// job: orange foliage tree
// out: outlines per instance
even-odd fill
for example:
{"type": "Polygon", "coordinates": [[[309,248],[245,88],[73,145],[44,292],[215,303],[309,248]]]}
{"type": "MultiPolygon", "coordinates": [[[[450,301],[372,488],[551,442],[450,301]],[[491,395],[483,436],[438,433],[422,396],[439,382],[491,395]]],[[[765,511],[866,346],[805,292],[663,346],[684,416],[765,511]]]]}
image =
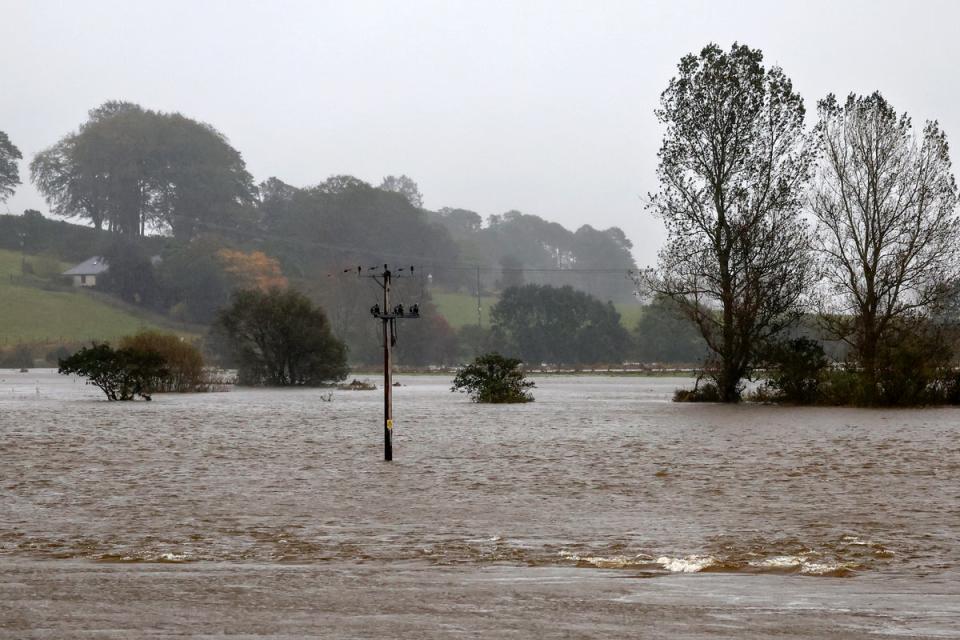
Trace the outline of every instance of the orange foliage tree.
{"type": "Polygon", "coordinates": [[[285,288],[288,284],[288,280],[283,274],[277,260],[260,251],[254,251],[248,254],[241,251],[224,248],[217,251],[217,256],[223,265],[225,271],[237,279],[239,288],[244,289],[256,289],[262,291],[267,291],[273,288],[285,288]]]}

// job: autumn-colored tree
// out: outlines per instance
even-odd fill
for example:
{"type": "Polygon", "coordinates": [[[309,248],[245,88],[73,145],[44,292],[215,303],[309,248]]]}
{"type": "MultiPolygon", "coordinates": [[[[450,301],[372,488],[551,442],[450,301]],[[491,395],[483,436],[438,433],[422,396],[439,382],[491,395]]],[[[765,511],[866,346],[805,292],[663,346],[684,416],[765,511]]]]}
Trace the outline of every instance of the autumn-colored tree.
{"type": "Polygon", "coordinates": [[[217,251],[217,256],[223,265],[225,271],[237,279],[239,289],[256,289],[265,292],[274,288],[285,288],[288,284],[287,278],[283,274],[278,261],[260,251],[255,251],[248,253],[241,251],[224,248],[217,251]]]}
{"type": "Polygon", "coordinates": [[[156,393],[169,392],[185,393],[210,390],[210,384],[204,370],[205,365],[201,351],[193,344],[174,334],[167,334],[156,331],[142,331],[135,335],[123,337],[120,341],[120,348],[159,355],[163,360],[168,375],[150,381],[147,385],[148,390],[156,393]]]}

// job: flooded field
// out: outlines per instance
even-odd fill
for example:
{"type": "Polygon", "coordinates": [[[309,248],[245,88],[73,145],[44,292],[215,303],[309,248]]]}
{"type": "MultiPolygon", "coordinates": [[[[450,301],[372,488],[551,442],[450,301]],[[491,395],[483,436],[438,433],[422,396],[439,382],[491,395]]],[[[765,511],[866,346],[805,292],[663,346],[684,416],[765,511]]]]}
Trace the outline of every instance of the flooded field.
{"type": "Polygon", "coordinates": [[[669,394],[688,379],[549,376],[538,380],[535,404],[480,407],[449,391],[449,377],[397,376],[405,386],[395,389],[395,461],[382,463],[381,393],[336,390],[328,403],[317,390],[235,390],[224,393],[156,397],[152,403],[107,403],[93,386],[50,372],[0,371],[0,638],[229,636],[256,637],[634,637],[647,634],[671,637],[960,637],[960,409],[895,411],[672,404],[669,394]]]}

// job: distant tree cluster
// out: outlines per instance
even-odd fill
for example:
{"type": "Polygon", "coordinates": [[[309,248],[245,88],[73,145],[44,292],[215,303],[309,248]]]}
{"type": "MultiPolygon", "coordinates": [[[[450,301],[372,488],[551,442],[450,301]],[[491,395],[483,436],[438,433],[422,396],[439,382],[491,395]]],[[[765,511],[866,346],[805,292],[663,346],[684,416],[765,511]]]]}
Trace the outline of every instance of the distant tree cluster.
{"type": "Polygon", "coordinates": [[[507,289],[491,312],[493,327],[493,339],[505,353],[515,354],[528,363],[540,364],[575,365],[622,362],[628,349],[629,335],[621,324],[619,314],[610,302],[604,303],[598,299],[568,286],[558,288],[544,285],[530,284],[507,289]]]}
{"type": "Polygon", "coordinates": [[[881,95],[850,96],[842,103],[831,95],[819,102],[814,131],[804,129],[804,103],[781,68],[764,69],[760,51],[736,44],[727,52],[712,44],[682,59],[677,74],[662,95],[658,117],[666,128],[659,164],[660,191],[651,197],[653,209],[664,222],[669,236],[656,269],[637,278],[639,284],[672,304],[694,323],[709,350],[703,371],[713,380],[701,395],[732,403],[740,400],[744,381],[761,367],[775,398],[792,402],[911,404],[948,401],[956,385],[949,348],[956,342],[956,324],[945,323],[943,313],[960,282],[960,223],[956,214],[957,193],[944,132],[932,121],[916,133],[908,116],[897,113],[881,95]],[[788,335],[815,306],[826,336],[849,346],[841,367],[830,367],[821,344],[788,335]],[[803,219],[806,213],[815,221],[812,227],[803,219]]]}
{"type": "Polygon", "coordinates": [[[199,224],[235,225],[243,207],[254,204],[256,189],[241,156],[217,129],[179,114],[153,111],[129,102],[108,102],[90,112],[87,122],[48,149],[36,155],[30,165],[32,180],[45,197],[54,214],[91,222],[97,229],[106,228],[126,236],[141,236],[153,229],[172,231],[175,237],[189,239],[197,230],[199,224]]]}
{"type": "MultiPolygon", "coordinates": [[[[632,244],[617,226],[602,231],[585,224],[573,233],[557,223],[549,222],[539,217],[515,211],[489,216],[485,226],[479,214],[465,209],[443,208],[429,216],[446,228],[459,246],[462,260],[500,272],[499,281],[486,279],[482,286],[488,289],[498,288],[503,289],[524,284],[525,279],[531,283],[555,286],[569,285],[606,300],[624,301],[632,299],[633,289],[625,274],[636,268],[631,252],[632,244]]],[[[475,286],[468,272],[462,272],[457,284],[470,292],[475,286]]]]}

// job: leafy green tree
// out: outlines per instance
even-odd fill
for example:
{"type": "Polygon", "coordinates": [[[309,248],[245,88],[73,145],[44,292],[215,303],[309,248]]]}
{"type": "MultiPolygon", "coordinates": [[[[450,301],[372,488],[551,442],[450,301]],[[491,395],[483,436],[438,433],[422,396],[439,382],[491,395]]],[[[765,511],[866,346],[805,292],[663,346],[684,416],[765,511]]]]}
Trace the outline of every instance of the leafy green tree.
{"type": "Polygon", "coordinates": [[[667,128],[659,156],[660,191],[651,197],[651,207],[665,224],[669,241],[660,253],[658,267],[643,278],[643,285],[674,300],[695,323],[712,353],[705,368],[717,385],[722,402],[736,402],[741,398],[742,380],[750,374],[759,347],[791,326],[800,315],[799,303],[812,276],[807,229],[800,213],[813,155],[804,126],[804,103],[780,68],[764,69],[761,51],[735,43],[728,53],[711,43],[697,55],[686,55],[662,96],[657,118],[667,128]]]}
{"type": "Polygon", "coordinates": [[[292,290],[273,289],[266,292],[258,290],[242,290],[234,293],[231,305],[219,313],[213,329],[223,336],[217,342],[228,348],[228,357],[237,365],[239,383],[255,386],[316,386],[344,379],[348,373],[345,345],[331,334],[329,323],[323,310],[314,306],[304,295],[292,290]]]}
{"type": "Polygon", "coordinates": [[[241,156],[215,128],[177,114],[152,111],[128,102],[108,102],[89,113],[89,118],[76,133],[69,134],[48,149],[36,155],[31,164],[32,179],[56,215],[90,220],[98,230],[105,226],[113,232],[128,235],[143,235],[151,227],[172,230],[175,236],[188,239],[203,225],[231,225],[245,205],[252,204],[255,189],[241,156]]]}
{"type": "Polygon", "coordinates": [[[518,354],[526,362],[559,364],[618,363],[624,360],[630,336],[620,324],[620,316],[610,301],[605,304],[592,296],[568,286],[558,288],[544,285],[531,284],[505,290],[490,314],[494,332],[500,336],[505,349],[518,354]]]}
{"type": "Polygon", "coordinates": [[[521,367],[521,360],[504,357],[497,353],[489,353],[478,357],[472,363],[457,371],[451,391],[468,393],[474,402],[483,403],[522,403],[534,401],[528,390],[534,387],[535,383],[526,379],[521,367]]]}
{"type": "Polygon", "coordinates": [[[89,379],[89,382],[100,388],[110,401],[125,401],[132,400],[139,396],[151,401],[150,390],[169,375],[163,356],[153,351],[143,351],[131,348],[114,349],[107,344],[95,344],[91,347],[84,347],[73,355],[59,361],[59,374],[78,375],[89,379]]]}
{"type": "Polygon", "coordinates": [[[20,150],[11,142],[6,132],[0,131],[0,202],[4,202],[9,196],[13,194],[16,187],[21,183],[19,176],[18,161],[23,158],[20,150]]]}

